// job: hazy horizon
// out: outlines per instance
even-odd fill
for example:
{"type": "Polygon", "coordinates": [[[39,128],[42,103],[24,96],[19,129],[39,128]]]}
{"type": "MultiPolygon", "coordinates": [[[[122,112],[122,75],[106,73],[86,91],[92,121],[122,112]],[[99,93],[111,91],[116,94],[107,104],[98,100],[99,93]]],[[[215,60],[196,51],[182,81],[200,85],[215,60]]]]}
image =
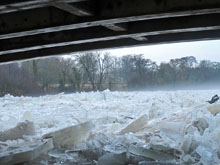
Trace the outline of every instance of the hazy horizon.
{"type": "Polygon", "coordinates": [[[155,63],[160,64],[162,62],[169,62],[170,60],[171,59],[184,57],[189,56],[194,56],[199,61],[204,60],[208,60],[218,62],[220,62],[220,58],[219,54],[220,50],[220,40],[213,40],[209,41],[205,41],[185,42],[181,43],[163,44],[159,45],[143,46],[113,49],[107,49],[101,52],[109,52],[111,55],[119,57],[121,56],[133,54],[143,54],[145,58],[151,59],[151,60],[157,62],[155,63]]]}

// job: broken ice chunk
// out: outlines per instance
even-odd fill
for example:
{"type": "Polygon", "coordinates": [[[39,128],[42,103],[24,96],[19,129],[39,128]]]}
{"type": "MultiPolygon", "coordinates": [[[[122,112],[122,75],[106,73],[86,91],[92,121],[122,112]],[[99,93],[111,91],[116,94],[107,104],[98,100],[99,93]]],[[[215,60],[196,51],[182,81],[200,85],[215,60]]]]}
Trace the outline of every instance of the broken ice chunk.
{"type": "Polygon", "coordinates": [[[178,150],[180,149],[174,148],[173,148],[164,144],[149,144],[150,149],[152,149],[152,150],[164,153],[171,155],[175,156],[173,157],[179,158],[180,156],[181,154],[182,156],[182,151],[178,150]]]}
{"type": "Polygon", "coordinates": [[[204,135],[203,134],[205,130],[205,129],[209,127],[209,125],[205,119],[204,118],[201,118],[197,119],[197,120],[193,122],[193,126],[197,128],[200,133],[200,135],[204,135]]]}
{"type": "Polygon", "coordinates": [[[105,154],[98,159],[98,165],[122,165],[126,164],[126,153],[117,154],[113,153],[107,153],[105,154]]]}
{"type": "Polygon", "coordinates": [[[146,126],[148,122],[148,117],[147,115],[143,115],[131,123],[126,127],[120,131],[120,134],[125,134],[130,132],[134,133],[138,132],[146,127],[146,126]]]}
{"type": "Polygon", "coordinates": [[[194,100],[187,98],[188,99],[184,99],[181,103],[180,106],[183,108],[184,107],[188,108],[194,105],[195,105],[195,104],[194,100]]]}
{"type": "Polygon", "coordinates": [[[189,152],[191,144],[192,144],[192,141],[193,139],[191,135],[186,135],[183,140],[182,145],[181,143],[181,148],[184,152],[185,154],[189,152]]]}
{"type": "Polygon", "coordinates": [[[141,156],[139,156],[129,153],[127,153],[127,162],[129,162],[129,165],[138,165],[139,162],[144,161],[152,161],[152,159],[141,156]]]}
{"type": "Polygon", "coordinates": [[[131,146],[129,147],[128,152],[129,152],[135,155],[140,156],[141,156],[153,159],[153,160],[164,161],[169,160],[173,160],[176,158],[174,157],[176,156],[165,153],[150,149],[148,149],[141,147],[133,145],[129,145],[131,146]]]}
{"type": "Polygon", "coordinates": [[[207,110],[213,114],[214,115],[215,115],[220,112],[220,104],[215,104],[213,105],[209,105],[207,108],[207,110]]]}
{"type": "Polygon", "coordinates": [[[62,164],[77,164],[75,163],[79,162],[83,164],[82,162],[85,162],[86,161],[85,158],[81,157],[79,154],[79,152],[73,152],[67,151],[64,149],[59,148],[55,148],[55,149],[49,151],[48,154],[51,157],[55,160],[56,160],[57,163],[55,164],[61,164],[59,161],[60,161],[64,162],[62,164]]]}
{"type": "Polygon", "coordinates": [[[15,117],[11,116],[6,116],[6,118],[2,118],[2,116],[0,116],[0,131],[4,131],[11,128],[16,126],[18,123],[18,121],[15,117]]]}
{"type": "Polygon", "coordinates": [[[15,146],[17,147],[10,146],[7,148],[6,148],[0,152],[0,164],[6,164],[8,165],[21,163],[26,162],[33,160],[37,158],[41,155],[48,152],[49,150],[53,148],[53,144],[52,139],[45,139],[43,140],[39,139],[34,141],[28,142],[24,142],[19,145],[21,146],[15,146]]]}
{"type": "Polygon", "coordinates": [[[212,152],[210,151],[209,150],[209,149],[202,146],[198,146],[196,150],[196,151],[200,156],[201,157],[200,162],[203,164],[211,164],[209,165],[213,164],[214,165],[214,156],[212,152]]]}
{"type": "Polygon", "coordinates": [[[25,120],[32,121],[33,121],[33,118],[31,112],[27,111],[23,114],[22,121],[27,121],[25,120]]]}
{"type": "Polygon", "coordinates": [[[118,123],[115,123],[111,124],[112,125],[108,128],[108,132],[118,132],[116,131],[120,130],[121,126],[122,125],[118,123]]]}
{"type": "Polygon", "coordinates": [[[163,134],[172,139],[177,140],[181,140],[182,137],[183,139],[185,127],[185,124],[186,126],[185,122],[176,122],[162,121],[159,125],[160,126],[159,128],[162,134],[163,134]]]}
{"type": "Polygon", "coordinates": [[[138,165],[178,165],[176,163],[164,162],[158,161],[154,162],[156,161],[142,161],[141,163],[140,161],[138,165]]]}
{"type": "Polygon", "coordinates": [[[55,148],[54,149],[49,151],[48,154],[50,156],[55,158],[59,158],[63,155],[65,155],[65,149],[55,148]]]}
{"type": "Polygon", "coordinates": [[[17,126],[8,130],[0,132],[0,141],[14,140],[23,138],[24,135],[33,135],[35,134],[35,130],[33,122],[26,121],[24,122],[18,123],[17,126]]]}
{"type": "Polygon", "coordinates": [[[91,131],[94,126],[92,123],[93,122],[86,122],[84,123],[72,126],[55,131],[47,134],[42,137],[44,138],[48,138],[52,137],[54,142],[55,147],[56,146],[67,147],[75,144],[79,142],[84,141],[88,138],[91,131]]]}
{"type": "Polygon", "coordinates": [[[212,133],[212,135],[211,135],[213,140],[215,140],[219,145],[220,143],[220,128],[217,127],[212,133]]]}
{"type": "Polygon", "coordinates": [[[182,159],[184,162],[184,164],[195,164],[196,161],[195,160],[192,156],[193,155],[187,155],[189,154],[185,155],[182,157],[182,159]]]}
{"type": "Polygon", "coordinates": [[[160,111],[160,107],[159,107],[155,105],[157,104],[153,103],[150,110],[149,111],[149,118],[152,119],[158,117],[160,114],[159,109],[160,111]]]}

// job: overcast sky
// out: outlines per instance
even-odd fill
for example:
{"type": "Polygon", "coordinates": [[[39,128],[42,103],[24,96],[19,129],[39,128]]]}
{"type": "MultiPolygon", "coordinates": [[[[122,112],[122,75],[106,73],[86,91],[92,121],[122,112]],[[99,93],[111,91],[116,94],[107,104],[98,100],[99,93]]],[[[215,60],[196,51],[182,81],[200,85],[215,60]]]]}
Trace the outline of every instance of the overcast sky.
{"type": "Polygon", "coordinates": [[[207,60],[216,61],[220,62],[220,40],[217,40],[213,41],[202,41],[181,43],[171,44],[166,44],[150,46],[145,46],[128,48],[114,49],[105,50],[116,56],[121,56],[131,54],[144,54],[145,57],[151,59],[151,60],[156,62],[159,64],[162,62],[169,62],[169,60],[175,58],[179,58],[187,56],[192,56],[196,57],[198,61],[206,59],[207,60]]]}

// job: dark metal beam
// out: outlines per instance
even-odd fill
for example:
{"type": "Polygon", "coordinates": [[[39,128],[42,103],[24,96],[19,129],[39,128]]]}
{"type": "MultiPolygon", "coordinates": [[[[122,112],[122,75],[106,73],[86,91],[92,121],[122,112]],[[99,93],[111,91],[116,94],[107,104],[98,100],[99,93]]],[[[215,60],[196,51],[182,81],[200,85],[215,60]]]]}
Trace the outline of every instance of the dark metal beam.
{"type": "MultiPolygon", "coordinates": [[[[0,16],[0,24],[5,24],[4,28],[0,29],[0,39],[18,37],[58,31],[68,30],[88,27],[121,23],[144,20],[155,19],[184,16],[197,15],[216,13],[220,13],[220,0],[178,0],[178,2],[173,0],[108,0],[101,0],[97,1],[99,5],[96,5],[94,0],[90,0],[91,5],[94,10],[94,17],[89,18],[85,19],[67,19],[60,17],[55,14],[51,14],[49,10],[43,10],[35,11],[35,15],[25,14],[26,11],[23,11],[23,15],[18,13],[12,13],[12,15],[4,15],[0,16]],[[26,24],[21,28],[17,28],[20,26],[13,26],[12,25],[13,29],[8,28],[7,21],[11,19],[11,22],[21,18],[31,20],[35,20],[35,24],[26,24]],[[41,25],[42,17],[38,18],[38,16],[42,11],[45,12],[45,16],[50,15],[50,17],[43,18],[46,23],[41,25]],[[57,20],[55,21],[49,21],[51,20],[57,20]]],[[[85,5],[81,8],[83,8],[90,5],[85,5]]]]}
{"type": "Polygon", "coordinates": [[[83,17],[88,16],[92,16],[93,14],[91,12],[87,11],[84,9],[78,8],[70,4],[62,3],[55,3],[51,6],[53,6],[60,9],[65,11],[71,14],[73,14],[77,16],[83,17]]]}
{"type": "Polygon", "coordinates": [[[2,14],[14,12],[25,10],[33,9],[36,8],[40,8],[44,7],[49,6],[52,4],[57,3],[72,3],[84,1],[86,0],[1,0],[0,3],[0,14],[2,14]]]}
{"type": "Polygon", "coordinates": [[[95,27],[79,29],[74,30],[35,35],[36,36],[29,36],[18,38],[0,40],[0,45],[3,45],[0,49],[0,55],[7,54],[13,52],[18,52],[48,48],[65,46],[69,45],[78,44],[88,43],[101,41],[114,40],[120,39],[133,38],[139,41],[145,40],[147,39],[142,37],[154,35],[165,34],[202,31],[211,30],[216,30],[220,29],[220,24],[219,17],[220,19],[220,14],[215,14],[211,15],[203,15],[186,17],[172,18],[160,19],[144,21],[131,22],[127,24],[127,31],[115,31],[109,30],[103,27],[95,27]]]}
{"type": "Polygon", "coordinates": [[[13,53],[5,55],[0,55],[0,63],[5,63],[15,61],[24,60],[34,58],[39,58],[53,56],[60,55],[64,55],[82,52],[83,51],[100,50],[104,49],[115,48],[136,46],[147,45],[164,44],[182,42],[194,41],[207,40],[213,40],[220,39],[220,30],[216,30],[214,31],[210,31],[188,32],[181,33],[165,34],[149,36],[148,35],[147,39],[149,40],[140,42],[132,39],[123,39],[106,41],[98,42],[88,43],[77,45],[71,45],[59,47],[41,49],[39,50],[34,50],[25,52],[13,53]]]}
{"type": "Polygon", "coordinates": [[[124,25],[122,26],[123,25],[110,24],[107,24],[103,25],[103,26],[111,30],[116,31],[126,31],[127,29],[124,25]]]}
{"type": "MultiPolygon", "coordinates": [[[[109,25],[105,25],[103,26],[111,30],[116,31],[125,31],[128,29],[120,25],[111,24],[109,25]]],[[[133,36],[129,38],[132,38],[138,41],[145,41],[148,39],[146,37],[136,36],[133,36]]]]}
{"type": "Polygon", "coordinates": [[[69,53],[78,52],[98,49],[149,44],[167,43],[185,41],[212,39],[220,39],[220,0],[28,0],[0,0],[0,62],[4,62],[39,57],[44,57],[69,53]],[[94,15],[90,17],[83,17],[91,14],[85,11],[89,11],[94,15]],[[124,23],[127,27],[123,28],[124,23]]]}
{"type": "Polygon", "coordinates": [[[130,37],[133,38],[134,40],[141,41],[147,41],[148,40],[147,37],[141,36],[136,36],[134,37],[130,37]]]}

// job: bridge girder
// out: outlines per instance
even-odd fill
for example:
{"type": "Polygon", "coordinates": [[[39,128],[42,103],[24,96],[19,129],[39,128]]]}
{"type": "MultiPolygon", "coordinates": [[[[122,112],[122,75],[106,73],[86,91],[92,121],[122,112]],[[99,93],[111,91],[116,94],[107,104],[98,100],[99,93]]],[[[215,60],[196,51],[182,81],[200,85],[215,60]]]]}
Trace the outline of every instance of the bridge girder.
{"type": "Polygon", "coordinates": [[[0,0],[0,63],[27,59],[32,58],[44,57],[67,54],[84,51],[119,47],[156,44],[200,40],[215,39],[219,39],[220,33],[220,0],[180,0],[176,1],[172,0],[31,0],[27,1],[23,0],[0,0]]]}

